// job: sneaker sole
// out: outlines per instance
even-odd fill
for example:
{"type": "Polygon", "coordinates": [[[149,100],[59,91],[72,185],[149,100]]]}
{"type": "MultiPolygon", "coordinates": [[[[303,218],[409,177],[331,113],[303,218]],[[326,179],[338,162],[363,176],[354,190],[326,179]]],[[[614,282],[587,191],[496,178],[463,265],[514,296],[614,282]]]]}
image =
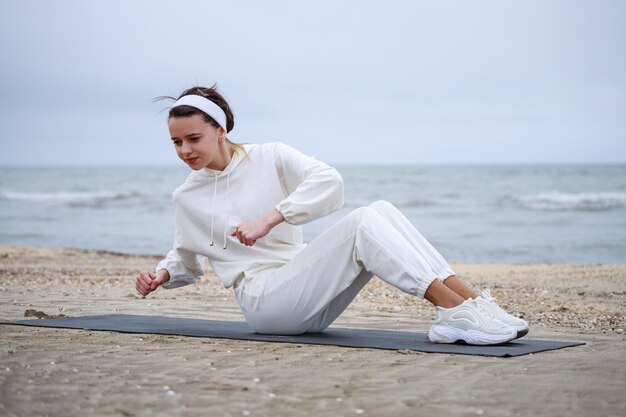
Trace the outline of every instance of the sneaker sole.
{"type": "Polygon", "coordinates": [[[528,334],[529,330],[529,328],[524,328],[526,329],[518,330],[517,329],[517,334],[516,339],[519,338],[523,337],[528,334]]]}
{"type": "Polygon", "coordinates": [[[475,345],[491,345],[505,343],[516,338],[517,336],[517,331],[506,335],[494,335],[474,330],[468,330],[466,331],[449,326],[441,325],[434,325],[430,328],[428,336],[432,343],[446,343],[450,344],[458,341],[462,341],[468,344],[475,345]]]}

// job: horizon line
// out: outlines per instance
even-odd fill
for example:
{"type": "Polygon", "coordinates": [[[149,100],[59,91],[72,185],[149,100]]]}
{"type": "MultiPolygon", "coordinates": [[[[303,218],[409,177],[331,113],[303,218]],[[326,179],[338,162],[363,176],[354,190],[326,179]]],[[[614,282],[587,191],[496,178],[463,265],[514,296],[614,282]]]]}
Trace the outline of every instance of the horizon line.
{"type": "MultiPolygon", "coordinates": [[[[326,163],[333,167],[351,167],[374,166],[396,167],[419,166],[500,166],[573,166],[615,166],[626,165],[626,161],[602,162],[530,162],[526,161],[504,162],[500,161],[494,162],[483,162],[470,161],[466,162],[401,162],[397,163],[391,162],[360,162],[326,163]]],[[[40,163],[36,164],[28,163],[0,163],[0,168],[81,168],[96,167],[100,168],[113,167],[122,167],[127,168],[138,167],[187,167],[182,163],[108,163],[40,163]]]]}

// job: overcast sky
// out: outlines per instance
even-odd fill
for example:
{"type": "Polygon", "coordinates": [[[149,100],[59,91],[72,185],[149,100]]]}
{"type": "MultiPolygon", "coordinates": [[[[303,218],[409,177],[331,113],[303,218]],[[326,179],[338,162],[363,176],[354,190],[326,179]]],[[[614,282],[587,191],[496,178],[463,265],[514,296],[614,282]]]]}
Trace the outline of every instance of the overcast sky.
{"type": "Polygon", "coordinates": [[[228,137],[237,142],[282,141],[330,163],[461,163],[626,162],[626,1],[317,1],[52,1],[0,0],[0,164],[171,164],[178,163],[166,128],[166,103],[152,103],[152,97],[177,94],[195,84],[212,85],[215,81],[235,111],[235,128],[228,137]]]}

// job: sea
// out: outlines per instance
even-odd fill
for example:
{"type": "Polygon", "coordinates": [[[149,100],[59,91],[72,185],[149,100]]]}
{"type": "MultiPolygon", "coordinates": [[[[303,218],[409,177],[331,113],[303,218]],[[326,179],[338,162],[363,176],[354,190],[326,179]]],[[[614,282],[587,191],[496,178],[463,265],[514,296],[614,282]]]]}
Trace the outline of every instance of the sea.
{"type": "MultiPolygon", "coordinates": [[[[626,165],[399,165],[336,166],[344,178],[345,204],[338,212],[304,226],[305,241],[309,241],[353,209],[381,199],[395,204],[430,242],[451,262],[508,263],[626,263],[626,165]]],[[[9,167],[0,167],[0,245],[65,247],[137,254],[164,255],[171,248],[174,231],[171,193],[191,171],[185,166],[125,166],[9,167]]]]}

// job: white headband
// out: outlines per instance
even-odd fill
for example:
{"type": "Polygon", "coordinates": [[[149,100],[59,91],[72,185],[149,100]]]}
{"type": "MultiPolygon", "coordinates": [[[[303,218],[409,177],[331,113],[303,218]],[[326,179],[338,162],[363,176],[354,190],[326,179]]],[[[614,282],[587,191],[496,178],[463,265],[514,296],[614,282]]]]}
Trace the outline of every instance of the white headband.
{"type": "Polygon", "coordinates": [[[182,97],[173,104],[171,108],[183,105],[191,106],[200,110],[210,116],[227,132],[226,121],[226,116],[223,110],[216,104],[212,101],[204,97],[198,95],[190,94],[182,97]]]}

